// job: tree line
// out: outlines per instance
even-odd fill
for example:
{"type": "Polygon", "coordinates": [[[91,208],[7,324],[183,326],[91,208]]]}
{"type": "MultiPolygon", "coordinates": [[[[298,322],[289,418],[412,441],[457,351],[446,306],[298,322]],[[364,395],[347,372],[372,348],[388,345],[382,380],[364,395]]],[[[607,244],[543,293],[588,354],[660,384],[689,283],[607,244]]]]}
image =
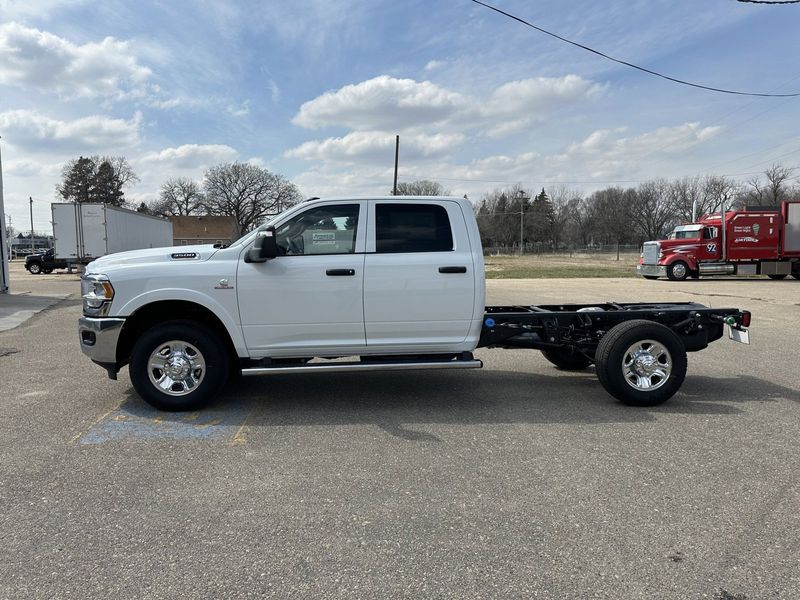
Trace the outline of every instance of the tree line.
{"type": "Polygon", "coordinates": [[[686,223],[705,214],[717,212],[724,206],[726,210],[748,208],[777,208],[782,200],[800,199],[800,187],[795,180],[794,169],[780,165],[773,165],[761,176],[742,183],[725,176],[686,177],[669,180],[661,178],[643,182],[634,187],[611,186],[589,193],[562,185],[540,190],[537,195],[520,186],[494,190],[484,195],[474,206],[484,247],[502,247],[519,249],[521,241],[524,248],[542,251],[603,245],[639,245],[645,241],[661,238],[679,224],[686,223]]]}
{"type": "MultiPolygon", "coordinates": [[[[742,183],[725,176],[713,175],[644,181],[635,187],[610,186],[590,193],[563,185],[540,189],[537,194],[519,185],[495,190],[483,195],[474,207],[484,247],[494,247],[543,251],[604,245],[639,245],[644,241],[661,238],[676,225],[719,210],[749,207],[774,208],[783,200],[800,199],[800,190],[794,168],[776,164],[760,175],[742,183]]],[[[216,215],[233,217],[238,235],[255,228],[267,218],[300,202],[303,198],[297,187],[283,176],[249,163],[226,163],[207,168],[201,183],[181,176],[163,181],[156,201],[132,206],[126,202],[124,190],[139,180],[126,158],[118,156],[91,156],[71,160],[63,168],[61,181],[56,187],[57,195],[69,202],[102,202],[160,216],[216,215]]],[[[449,195],[438,181],[419,180],[398,183],[398,195],[449,195]]]]}
{"type": "Polygon", "coordinates": [[[302,197],[297,187],[283,176],[249,163],[227,163],[214,166],[205,171],[202,183],[183,177],[170,178],[162,183],[157,200],[150,203],[140,202],[138,206],[126,202],[124,189],[139,180],[125,157],[108,156],[71,159],[63,168],[61,181],[56,187],[57,195],[66,201],[79,203],[102,202],[115,206],[133,208],[140,212],[164,217],[206,215],[233,217],[237,235],[241,235],[259,225],[270,215],[276,214],[301,201],[302,197]]]}

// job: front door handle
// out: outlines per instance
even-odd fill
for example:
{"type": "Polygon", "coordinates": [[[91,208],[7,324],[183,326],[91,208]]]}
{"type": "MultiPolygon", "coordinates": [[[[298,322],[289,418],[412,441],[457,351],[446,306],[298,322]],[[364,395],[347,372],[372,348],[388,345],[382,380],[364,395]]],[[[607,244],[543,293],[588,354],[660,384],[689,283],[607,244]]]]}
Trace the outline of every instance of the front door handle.
{"type": "Polygon", "coordinates": [[[326,269],[326,276],[355,276],[355,270],[353,269],[326,269]]]}
{"type": "Polygon", "coordinates": [[[467,273],[467,266],[443,266],[438,269],[439,273],[449,274],[452,273],[467,273]]]}

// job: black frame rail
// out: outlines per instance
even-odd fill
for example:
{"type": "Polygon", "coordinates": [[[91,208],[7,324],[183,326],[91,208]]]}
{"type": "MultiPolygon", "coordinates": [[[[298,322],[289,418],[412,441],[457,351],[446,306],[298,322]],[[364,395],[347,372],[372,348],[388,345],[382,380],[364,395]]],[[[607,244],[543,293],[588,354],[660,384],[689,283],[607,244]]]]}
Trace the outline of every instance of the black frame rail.
{"type": "Polygon", "coordinates": [[[750,313],[733,308],[710,308],[698,303],[684,302],[614,303],[609,302],[598,304],[583,304],[488,306],[485,311],[480,339],[478,347],[532,348],[537,349],[562,348],[567,347],[592,357],[599,341],[609,330],[620,323],[637,319],[659,323],[668,327],[682,338],[687,351],[702,350],[711,342],[722,337],[725,324],[738,329],[744,329],[750,325],[750,313]]]}

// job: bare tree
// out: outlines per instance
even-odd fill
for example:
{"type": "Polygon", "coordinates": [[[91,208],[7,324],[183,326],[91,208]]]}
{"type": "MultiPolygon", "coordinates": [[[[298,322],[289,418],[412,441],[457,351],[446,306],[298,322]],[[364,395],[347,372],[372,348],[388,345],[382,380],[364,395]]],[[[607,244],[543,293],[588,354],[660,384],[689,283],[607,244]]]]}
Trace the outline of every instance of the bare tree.
{"type": "Polygon", "coordinates": [[[296,186],[282,176],[248,163],[229,163],[212,167],[206,171],[203,187],[207,206],[212,214],[235,217],[237,235],[241,235],[259,225],[268,215],[277,213],[299,202],[302,198],[296,186]]]}
{"type": "Polygon", "coordinates": [[[630,197],[630,215],[631,221],[638,234],[642,237],[642,241],[658,239],[665,231],[674,218],[669,199],[669,183],[663,179],[659,179],[640,184],[630,197]]]}
{"type": "Polygon", "coordinates": [[[151,208],[155,214],[163,216],[178,216],[199,215],[207,212],[204,203],[205,199],[199,184],[190,178],[180,177],[167,179],[161,187],[158,199],[151,208]]]}
{"type": "Polygon", "coordinates": [[[767,182],[762,182],[760,177],[754,177],[746,183],[749,187],[743,195],[742,200],[748,205],[766,207],[776,207],[791,194],[789,182],[794,178],[794,169],[778,164],[774,164],[763,172],[767,182]]]}
{"type": "Polygon", "coordinates": [[[550,199],[553,211],[553,217],[552,232],[554,249],[556,248],[567,239],[569,232],[569,228],[575,206],[579,206],[583,195],[581,191],[574,189],[562,184],[551,188],[550,193],[550,199]]]}
{"type": "Polygon", "coordinates": [[[728,210],[731,206],[740,189],[740,185],[734,180],[724,176],[708,175],[703,182],[703,197],[707,207],[707,213],[718,212],[723,206],[728,210]]]}
{"type": "Polygon", "coordinates": [[[399,182],[397,186],[397,194],[408,196],[448,196],[450,192],[443,187],[440,183],[428,180],[417,180],[412,182],[399,182]]]}

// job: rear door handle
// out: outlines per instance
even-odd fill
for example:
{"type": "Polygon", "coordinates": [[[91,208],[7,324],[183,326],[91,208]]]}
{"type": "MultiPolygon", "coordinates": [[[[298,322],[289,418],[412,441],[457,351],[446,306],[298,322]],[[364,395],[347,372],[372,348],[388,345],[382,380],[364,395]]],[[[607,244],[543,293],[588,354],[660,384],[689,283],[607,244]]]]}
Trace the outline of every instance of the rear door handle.
{"type": "Polygon", "coordinates": [[[438,269],[439,273],[449,274],[452,273],[467,273],[467,266],[443,266],[438,269]]]}
{"type": "Polygon", "coordinates": [[[355,270],[353,269],[326,269],[326,276],[355,276],[355,270]]]}

